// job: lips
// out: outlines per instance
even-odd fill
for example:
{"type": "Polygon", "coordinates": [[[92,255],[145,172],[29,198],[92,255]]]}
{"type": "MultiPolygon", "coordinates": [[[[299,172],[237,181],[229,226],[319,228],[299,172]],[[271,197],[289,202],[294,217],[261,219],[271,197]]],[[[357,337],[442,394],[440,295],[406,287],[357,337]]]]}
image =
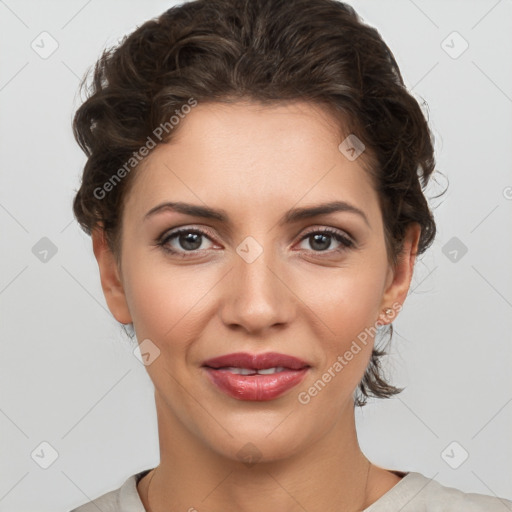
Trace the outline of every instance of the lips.
{"type": "Polygon", "coordinates": [[[281,367],[292,370],[299,370],[310,365],[305,362],[293,356],[271,352],[259,354],[239,353],[228,354],[204,361],[203,365],[215,369],[230,367],[245,368],[258,370],[276,367],[281,367]]]}
{"type": "Polygon", "coordinates": [[[277,398],[293,387],[299,384],[305,377],[310,365],[298,358],[288,355],[270,352],[260,354],[234,353],[206,360],[202,365],[211,381],[218,389],[232,397],[241,400],[265,401],[277,398]]]}

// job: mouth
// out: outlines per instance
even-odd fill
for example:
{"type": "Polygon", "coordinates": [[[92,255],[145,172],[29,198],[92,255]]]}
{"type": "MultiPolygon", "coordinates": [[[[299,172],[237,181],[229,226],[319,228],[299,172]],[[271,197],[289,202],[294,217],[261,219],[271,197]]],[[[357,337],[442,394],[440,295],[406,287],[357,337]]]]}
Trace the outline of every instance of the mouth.
{"type": "Polygon", "coordinates": [[[283,354],[269,352],[261,354],[237,353],[221,356],[205,361],[202,366],[206,372],[210,381],[219,390],[235,399],[254,401],[266,401],[274,399],[282,395],[302,381],[311,366],[299,358],[283,354]]]}

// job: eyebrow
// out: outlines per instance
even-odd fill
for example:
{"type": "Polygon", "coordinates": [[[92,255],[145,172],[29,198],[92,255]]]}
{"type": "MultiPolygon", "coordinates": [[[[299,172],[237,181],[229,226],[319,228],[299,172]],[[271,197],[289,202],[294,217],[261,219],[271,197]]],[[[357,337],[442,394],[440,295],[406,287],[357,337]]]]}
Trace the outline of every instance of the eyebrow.
{"type": "MultiPolygon", "coordinates": [[[[290,224],[302,220],[318,216],[339,212],[346,212],[358,215],[364,220],[366,224],[370,227],[369,221],[366,215],[362,210],[351,204],[345,201],[334,201],[313,206],[307,207],[294,208],[286,212],[280,220],[278,225],[290,224]]],[[[230,223],[229,217],[226,211],[221,209],[215,209],[205,206],[196,205],[182,202],[165,202],[154,207],[145,214],[144,221],[156,214],[165,211],[173,211],[192,216],[215,220],[225,223],[230,223]]]]}

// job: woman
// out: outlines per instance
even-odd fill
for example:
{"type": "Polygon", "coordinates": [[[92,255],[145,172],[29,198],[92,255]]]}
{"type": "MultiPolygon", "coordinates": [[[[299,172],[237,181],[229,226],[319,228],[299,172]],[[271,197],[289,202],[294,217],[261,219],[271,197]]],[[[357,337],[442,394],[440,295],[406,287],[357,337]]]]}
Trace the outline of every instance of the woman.
{"type": "Polygon", "coordinates": [[[312,511],[504,510],[512,501],[447,488],[419,473],[386,469],[373,464],[359,449],[353,407],[364,405],[368,396],[387,398],[401,392],[382,376],[379,359],[385,352],[376,348],[377,333],[388,330],[407,297],[416,258],[431,245],[437,229],[423,192],[435,167],[430,131],[417,101],[406,91],[394,57],[376,30],[362,23],[350,6],[331,0],[196,0],[172,9],[140,26],[115,49],[104,54],[96,65],[92,92],[74,116],[74,134],[88,158],[73,210],[82,228],[91,235],[104,293],[110,311],[120,323],[133,327],[144,363],[155,387],[161,459],[159,466],[132,476],[119,488],[75,509],[133,512],[250,510],[312,511]]]}

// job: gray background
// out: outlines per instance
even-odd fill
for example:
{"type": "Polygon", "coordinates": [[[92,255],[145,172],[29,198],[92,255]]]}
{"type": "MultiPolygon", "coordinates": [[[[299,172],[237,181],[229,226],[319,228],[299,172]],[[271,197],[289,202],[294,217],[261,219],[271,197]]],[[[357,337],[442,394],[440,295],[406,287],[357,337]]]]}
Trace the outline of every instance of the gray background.
{"type": "MultiPolygon", "coordinates": [[[[158,443],[152,384],[143,366],[133,354],[133,347],[106,307],[89,238],[78,227],[72,216],[71,203],[85,158],[73,140],[70,122],[81,101],[77,94],[78,80],[105,48],[174,4],[169,1],[56,1],[0,0],[0,227],[1,231],[0,304],[1,312],[0,377],[0,511],[64,511],[121,485],[130,474],[159,464],[158,443]],[[51,50],[51,39],[39,35],[46,30],[59,45],[53,54],[44,59],[30,46],[34,40],[39,52],[51,50]],[[52,450],[41,442],[49,443],[59,456],[46,470],[39,466],[50,463],[52,450]],[[41,252],[48,245],[47,237],[58,252],[41,252]]],[[[362,451],[375,463],[391,469],[418,471],[448,486],[512,499],[512,388],[511,384],[512,280],[510,257],[512,250],[512,69],[511,0],[475,1],[363,0],[350,2],[367,22],[377,27],[396,56],[408,87],[425,106],[435,135],[439,177],[426,193],[432,198],[450,181],[449,191],[441,200],[432,200],[439,231],[436,242],[418,264],[406,306],[395,322],[396,331],[386,367],[395,384],[407,389],[395,399],[372,403],[356,413],[362,451]]]]}

